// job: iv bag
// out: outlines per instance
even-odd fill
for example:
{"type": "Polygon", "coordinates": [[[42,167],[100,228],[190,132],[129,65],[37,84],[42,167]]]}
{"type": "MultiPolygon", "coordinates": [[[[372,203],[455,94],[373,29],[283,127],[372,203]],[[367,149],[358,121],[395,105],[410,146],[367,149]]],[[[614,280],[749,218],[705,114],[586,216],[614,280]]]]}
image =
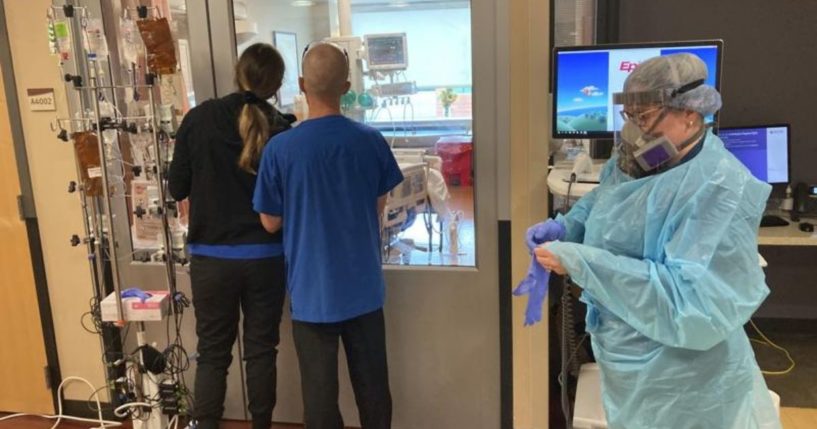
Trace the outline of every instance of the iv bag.
{"type": "Polygon", "coordinates": [[[123,46],[123,57],[127,64],[133,64],[137,62],[139,51],[141,47],[141,41],[139,31],[134,21],[130,19],[120,18],[120,26],[121,38],[123,46]]]}
{"type": "Polygon", "coordinates": [[[64,20],[58,20],[53,22],[54,33],[56,38],[56,43],[61,61],[66,61],[70,58],[71,48],[71,34],[68,21],[64,20]]]}
{"type": "Polygon", "coordinates": [[[102,176],[99,149],[99,142],[97,136],[90,132],[77,132],[72,135],[77,159],[80,165],[81,179],[87,196],[98,196],[102,195],[102,176]]]}
{"type": "Polygon", "coordinates": [[[107,57],[109,53],[102,20],[98,18],[89,18],[86,22],[84,34],[84,43],[88,58],[92,60],[107,57]]]}
{"type": "Polygon", "coordinates": [[[176,70],[177,62],[174,43],[168,21],[165,17],[154,20],[138,20],[137,24],[147,51],[148,67],[154,72],[159,75],[173,74],[176,70]]]}

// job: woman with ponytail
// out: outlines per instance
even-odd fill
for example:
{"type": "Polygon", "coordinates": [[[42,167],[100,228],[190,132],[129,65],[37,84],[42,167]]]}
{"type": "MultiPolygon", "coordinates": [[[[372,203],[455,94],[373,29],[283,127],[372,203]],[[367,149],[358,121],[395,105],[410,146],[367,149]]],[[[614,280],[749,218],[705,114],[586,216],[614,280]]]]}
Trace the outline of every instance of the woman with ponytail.
{"type": "Polygon", "coordinates": [[[198,429],[216,429],[223,414],[227,371],[232,361],[232,348],[236,338],[240,316],[243,311],[243,344],[249,407],[255,429],[269,429],[276,397],[276,362],[279,329],[285,293],[285,276],[281,233],[268,234],[251,206],[257,169],[263,147],[272,136],[289,128],[294,117],[287,118],[266,101],[275,96],[281,86],[285,65],[281,56],[271,45],[258,43],[249,47],[241,55],[235,69],[237,92],[218,99],[208,100],[190,111],[185,117],[177,133],[174,155],[169,174],[170,194],[178,201],[190,198],[190,222],[188,236],[188,249],[191,255],[191,279],[198,340],[194,414],[198,429]]]}

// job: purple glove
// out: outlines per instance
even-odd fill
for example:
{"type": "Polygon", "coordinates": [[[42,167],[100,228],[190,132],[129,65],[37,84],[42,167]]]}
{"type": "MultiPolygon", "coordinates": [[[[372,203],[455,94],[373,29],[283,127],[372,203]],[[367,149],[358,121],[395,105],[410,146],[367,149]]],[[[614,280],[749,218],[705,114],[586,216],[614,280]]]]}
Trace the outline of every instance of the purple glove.
{"type": "Polygon", "coordinates": [[[132,288],[126,289],[121,292],[121,298],[139,298],[143,303],[152,296],[150,293],[145,292],[138,288],[132,288]]]}
{"type": "Polygon", "coordinates": [[[512,293],[516,296],[528,295],[528,301],[525,316],[524,326],[530,326],[542,320],[542,307],[547,294],[550,272],[544,269],[536,260],[535,256],[532,256],[528,274],[512,293]]]}
{"type": "Polygon", "coordinates": [[[563,239],[566,233],[565,227],[559,222],[549,218],[547,221],[539,223],[530,227],[526,233],[526,243],[531,253],[532,251],[540,245],[544,243],[563,239]]]}

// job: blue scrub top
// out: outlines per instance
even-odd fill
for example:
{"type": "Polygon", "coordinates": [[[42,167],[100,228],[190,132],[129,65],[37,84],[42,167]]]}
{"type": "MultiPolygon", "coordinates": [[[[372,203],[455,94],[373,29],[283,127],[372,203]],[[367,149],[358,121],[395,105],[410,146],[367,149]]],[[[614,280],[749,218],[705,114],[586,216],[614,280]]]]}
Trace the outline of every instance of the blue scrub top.
{"type": "Polygon", "coordinates": [[[287,263],[287,286],[290,293],[293,320],[316,323],[331,323],[346,320],[380,309],[384,305],[385,286],[381,263],[380,222],[377,211],[377,199],[402,182],[403,176],[385,139],[374,129],[339,115],[308,120],[290,131],[274,136],[264,149],[254,196],[254,207],[257,212],[283,217],[284,252],[287,263]]]}

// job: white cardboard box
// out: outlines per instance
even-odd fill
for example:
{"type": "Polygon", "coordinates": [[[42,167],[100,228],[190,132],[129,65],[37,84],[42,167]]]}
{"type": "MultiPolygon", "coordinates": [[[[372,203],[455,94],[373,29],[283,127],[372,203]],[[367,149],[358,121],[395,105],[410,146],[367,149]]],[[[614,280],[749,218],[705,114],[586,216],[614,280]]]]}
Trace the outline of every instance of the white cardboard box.
{"type": "MultiPolygon", "coordinates": [[[[140,298],[123,298],[122,303],[125,320],[130,322],[139,321],[161,321],[169,312],[170,300],[168,291],[151,291],[144,291],[152,296],[143,303],[140,298]]],[[[106,322],[117,322],[119,319],[117,312],[117,305],[114,291],[101,302],[101,310],[102,320],[106,322]]]]}

